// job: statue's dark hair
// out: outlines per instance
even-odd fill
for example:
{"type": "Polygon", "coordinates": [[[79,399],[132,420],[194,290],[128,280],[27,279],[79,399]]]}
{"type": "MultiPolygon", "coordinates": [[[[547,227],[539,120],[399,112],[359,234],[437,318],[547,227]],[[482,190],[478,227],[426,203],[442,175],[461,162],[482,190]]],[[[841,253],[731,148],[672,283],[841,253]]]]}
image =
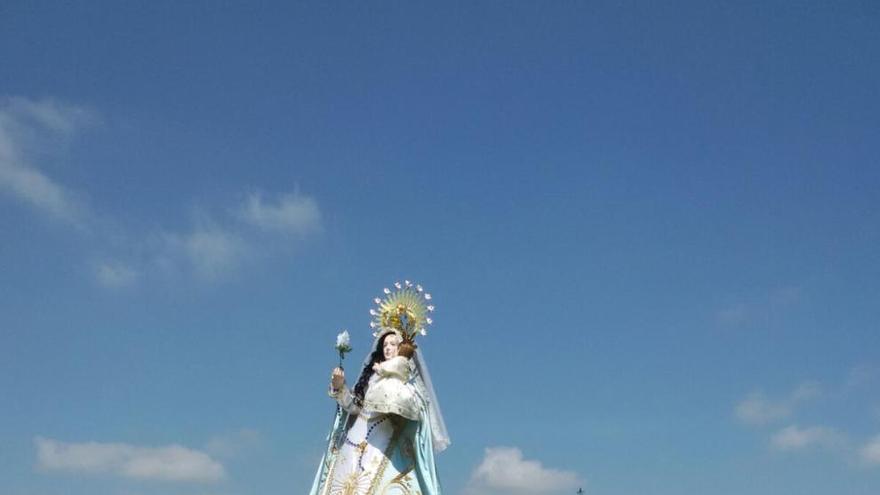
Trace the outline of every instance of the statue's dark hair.
{"type": "Polygon", "coordinates": [[[394,333],[390,332],[382,336],[377,344],[377,347],[371,355],[369,362],[364,366],[359,379],[353,390],[353,398],[358,406],[362,406],[363,401],[369,384],[370,379],[374,373],[373,366],[374,364],[383,362],[385,360],[383,347],[386,338],[394,333]]]}

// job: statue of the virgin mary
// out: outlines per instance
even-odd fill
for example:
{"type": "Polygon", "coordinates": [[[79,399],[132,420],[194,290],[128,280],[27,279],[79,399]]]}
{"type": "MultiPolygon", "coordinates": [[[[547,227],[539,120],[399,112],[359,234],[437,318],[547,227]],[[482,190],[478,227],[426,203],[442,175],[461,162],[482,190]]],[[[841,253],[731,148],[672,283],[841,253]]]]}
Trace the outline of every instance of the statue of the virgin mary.
{"type": "Polygon", "coordinates": [[[416,334],[427,335],[426,329],[432,322],[429,315],[434,309],[430,295],[420,286],[407,282],[394,284],[396,290],[384,289],[385,297],[375,299],[376,309],[371,310],[374,341],[372,351],[366,358],[358,380],[353,388],[346,387],[344,371],[340,368],[333,369],[329,394],[338,404],[326,451],[318,468],[310,495],[440,495],[441,489],[434,456],[445,449],[450,443],[424,357],[415,343],[416,334]]]}

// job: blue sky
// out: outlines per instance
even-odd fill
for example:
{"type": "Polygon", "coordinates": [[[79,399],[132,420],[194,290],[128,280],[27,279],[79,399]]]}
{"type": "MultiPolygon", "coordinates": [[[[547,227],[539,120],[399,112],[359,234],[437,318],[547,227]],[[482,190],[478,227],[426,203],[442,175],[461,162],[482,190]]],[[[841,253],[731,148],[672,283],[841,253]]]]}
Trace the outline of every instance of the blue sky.
{"type": "Polygon", "coordinates": [[[353,368],[370,346],[368,307],[382,288],[404,277],[425,284],[438,304],[434,330],[423,343],[454,444],[437,459],[447,494],[572,493],[581,485],[588,494],[876,494],[880,488],[880,203],[880,72],[877,4],[857,1],[827,5],[823,2],[675,2],[473,2],[442,5],[208,2],[92,3],[4,2],[0,10],[0,489],[1,495],[262,495],[307,492],[334,408],[325,391],[339,328],[353,333],[353,368]]]}

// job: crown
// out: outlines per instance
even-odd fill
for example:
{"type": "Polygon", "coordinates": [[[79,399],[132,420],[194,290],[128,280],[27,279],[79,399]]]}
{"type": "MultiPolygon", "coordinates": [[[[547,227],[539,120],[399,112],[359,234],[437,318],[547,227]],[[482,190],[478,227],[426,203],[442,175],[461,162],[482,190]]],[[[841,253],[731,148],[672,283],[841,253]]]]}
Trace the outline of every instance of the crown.
{"type": "Polygon", "coordinates": [[[416,347],[415,341],[416,335],[427,336],[427,327],[434,323],[430,315],[434,310],[431,294],[424,291],[422,286],[406,280],[402,283],[394,282],[393,289],[383,288],[384,297],[374,297],[375,308],[370,309],[372,320],[369,325],[374,331],[373,336],[376,337],[383,333],[391,331],[400,335],[402,339],[400,352],[410,358],[416,347]],[[406,347],[411,347],[411,351],[407,352],[406,347]]]}

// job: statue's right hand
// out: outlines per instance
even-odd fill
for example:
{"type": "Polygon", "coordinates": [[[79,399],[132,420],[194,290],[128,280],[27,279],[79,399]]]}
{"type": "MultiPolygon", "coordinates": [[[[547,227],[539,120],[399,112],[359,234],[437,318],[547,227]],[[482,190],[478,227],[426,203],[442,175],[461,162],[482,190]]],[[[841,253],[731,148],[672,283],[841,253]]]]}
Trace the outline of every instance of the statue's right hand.
{"type": "Polygon", "coordinates": [[[335,390],[339,390],[344,386],[345,382],[345,377],[344,372],[341,368],[337,367],[332,371],[331,378],[331,388],[335,390]]]}

